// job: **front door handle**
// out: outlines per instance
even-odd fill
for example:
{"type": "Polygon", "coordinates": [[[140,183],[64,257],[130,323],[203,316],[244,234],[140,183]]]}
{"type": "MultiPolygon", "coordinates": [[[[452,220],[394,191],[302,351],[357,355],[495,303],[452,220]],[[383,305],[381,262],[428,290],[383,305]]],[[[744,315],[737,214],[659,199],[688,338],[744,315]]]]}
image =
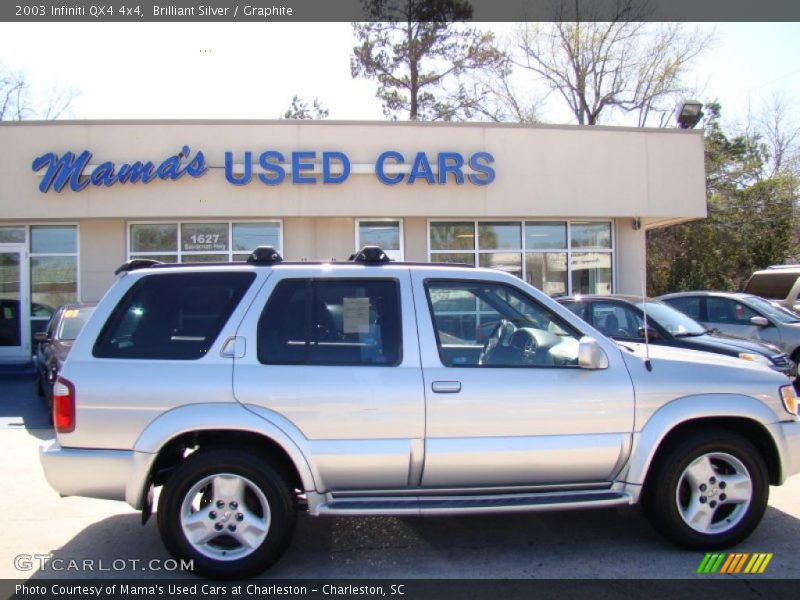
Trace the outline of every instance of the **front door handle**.
{"type": "Polygon", "coordinates": [[[457,381],[433,381],[432,384],[432,391],[436,393],[459,393],[461,390],[461,382],[457,381]]]}

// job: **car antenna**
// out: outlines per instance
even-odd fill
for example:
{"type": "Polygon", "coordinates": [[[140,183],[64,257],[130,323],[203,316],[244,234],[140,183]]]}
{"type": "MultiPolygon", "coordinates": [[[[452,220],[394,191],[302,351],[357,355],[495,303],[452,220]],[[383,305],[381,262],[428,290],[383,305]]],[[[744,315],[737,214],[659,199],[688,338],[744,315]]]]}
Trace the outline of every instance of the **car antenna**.
{"type": "MultiPolygon", "coordinates": [[[[640,270],[641,278],[641,285],[642,307],[644,318],[644,332],[646,356],[644,364],[647,371],[652,372],[653,367],[650,359],[649,348],[649,333],[647,312],[646,279],[645,271],[646,269],[646,261],[640,270]]],[[[646,241],[645,243],[645,253],[646,251],[646,241]]],[[[646,232],[645,234],[645,241],[646,239],[646,232]]]]}

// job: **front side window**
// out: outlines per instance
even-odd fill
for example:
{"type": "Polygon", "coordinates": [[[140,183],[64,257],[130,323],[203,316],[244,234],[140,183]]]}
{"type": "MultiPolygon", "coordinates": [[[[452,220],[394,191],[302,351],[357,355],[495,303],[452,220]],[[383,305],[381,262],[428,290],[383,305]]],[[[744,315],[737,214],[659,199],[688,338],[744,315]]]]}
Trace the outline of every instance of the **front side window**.
{"type": "Polygon", "coordinates": [[[255,274],[246,272],[224,273],[184,273],[151,275],[143,277],[131,287],[109,317],[94,346],[93,355],[98,358],[189,360],[202,358],[213,345],[224,325],[255,278],[255,274]]]}
{"type": "Polygon", "coordinates": [[[326,365],[396,366],[401,362],[402,352],[399,286],[397,281],[378,279],[344,280],[283,280],[275,288],[260,318],[258,326],[257,355],[262,364],[297,365],[301,364],[326,365]]]}
{"type": "Polygon", "coordinates": [[[708,322],[724,325],[751,325],[750,320],[752,317],[759,316],[756,312],[743,304],[730,299],[715,297],[708,297],[706,300],[707,304],[708,322]]]}
{"type": "Polygon", "coordinates": [[[515,288],[503,284],[472,281],[432,281],[425,284],[436,334],[440,357],[444,365],[450,367],[569,367],[578,365],[579,334],[558,317],[515,288]]]}

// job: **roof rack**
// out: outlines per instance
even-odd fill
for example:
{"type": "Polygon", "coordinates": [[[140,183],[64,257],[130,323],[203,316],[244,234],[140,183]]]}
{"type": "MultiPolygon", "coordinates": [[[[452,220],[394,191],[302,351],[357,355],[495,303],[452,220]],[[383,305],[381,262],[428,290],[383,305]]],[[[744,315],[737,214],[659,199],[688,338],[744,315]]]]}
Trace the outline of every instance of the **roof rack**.
{"type": "Polygon", "coordinates": [[[120,273],[129,272],[140,269],[152,267],[156,265],[165,264],[160,261],[152,259],[137,258],[128,261],[124,263],[114,271],[114,275],[119,275],[120,273]]]}
{"type": "Polygon", "coordinates": [[[391,260],[387,254],[377,245],[364,245],[360,251],[350,256],[348,260],[351,262],[369,264],[378,264],[391,262],[391,260]]]}
{"type": "MultiPolygon", "coordinates": [[[[392,261],[384,251],[378,246],[365,246],[359,251],[351,255],[347,261],[338,262],[314,261],[296,261],[284,262],[279,252],[270,246],[259,246],[248,257],[245,264],[256,266],[274,266],[279,264],[303,266],[334,264],[338,266],[350,266],[367,265],[378,266],[386,264],[401,266],[442,267],[465,267],[474,268],[473,264],[451,261],[443,263],[438,263],[407,261],[392,261]]],[[[139,258],[130,260],[123,264],[115,271],[115,275],[125,272],[148,268],[199,267],[242,266],[242,262],[226,262],[166,263],[152,259],[139,258]]]]}

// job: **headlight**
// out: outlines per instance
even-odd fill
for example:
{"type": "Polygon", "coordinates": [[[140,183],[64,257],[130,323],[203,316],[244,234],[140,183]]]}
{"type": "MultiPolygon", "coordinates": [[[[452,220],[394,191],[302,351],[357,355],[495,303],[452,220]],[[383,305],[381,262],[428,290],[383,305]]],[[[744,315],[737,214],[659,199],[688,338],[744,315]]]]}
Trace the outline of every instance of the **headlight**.
{"type": "Polygon", "coordinates": [[[771,366],[772,362],[768,358],[764,356],[759,354],[747,353],[741,353],[737,356],[741,359],[762,364],[767,366],[771,366]]]}
{"type": "Polygon", "coordinates": [[[780,388],[780,393],[783,404],[787,412],[795,416],[798,416],[798,398],[793,385],[788,385],[780,388]]]}

